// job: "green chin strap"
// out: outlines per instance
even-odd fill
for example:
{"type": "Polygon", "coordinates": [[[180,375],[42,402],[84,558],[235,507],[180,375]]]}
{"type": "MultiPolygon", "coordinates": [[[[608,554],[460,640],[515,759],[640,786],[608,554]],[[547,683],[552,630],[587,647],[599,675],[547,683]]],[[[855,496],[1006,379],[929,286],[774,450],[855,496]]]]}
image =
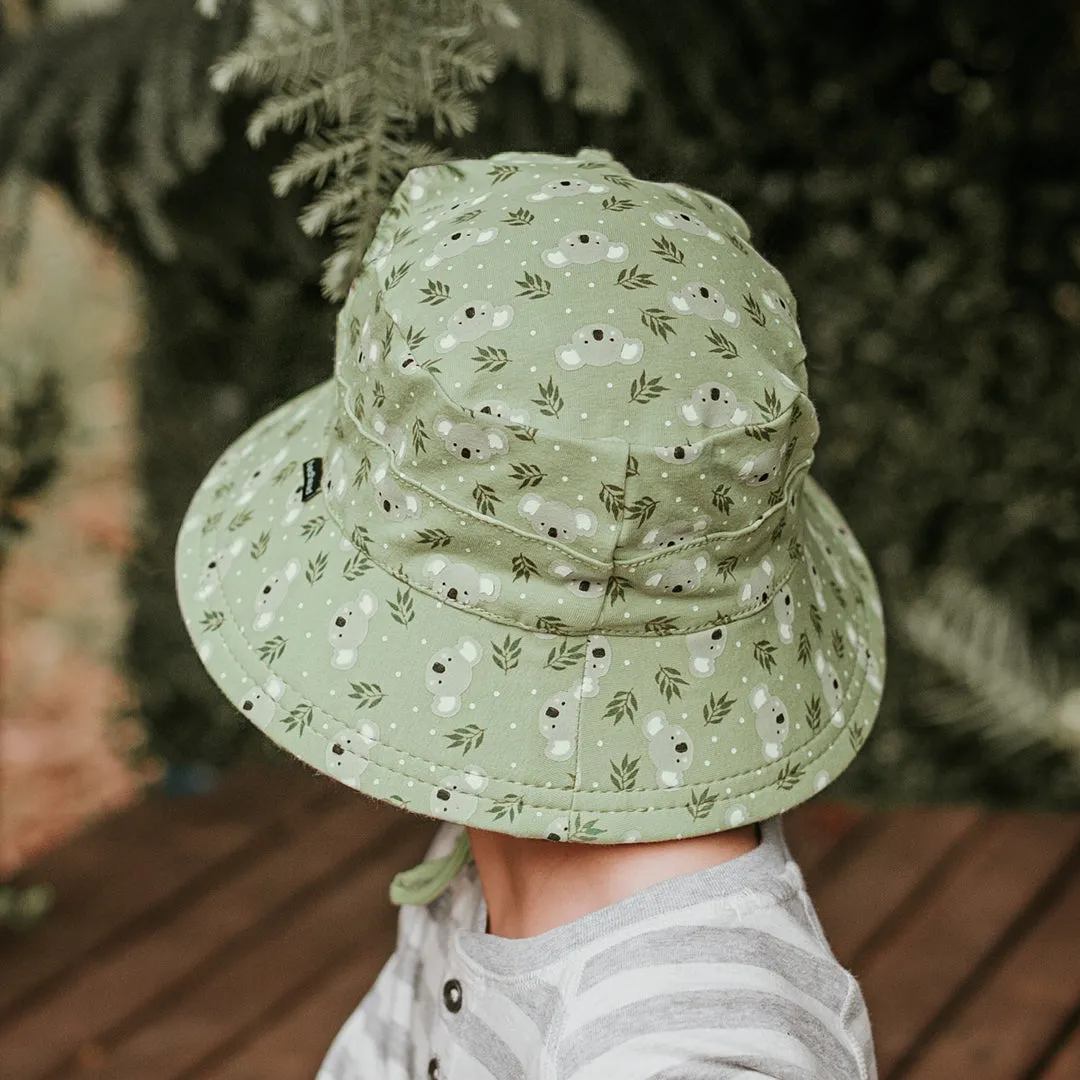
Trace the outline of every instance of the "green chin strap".
{"type": "Polygon", "coordinates": [[[469,859],[471,853],[468,833],[463,829],[452,851],[447,855],[426,861],[410,869],[396,874],[390,885],[389,894],[391,902],[395,905],[421,905],[430,903],[442,893],[469,859]]]}

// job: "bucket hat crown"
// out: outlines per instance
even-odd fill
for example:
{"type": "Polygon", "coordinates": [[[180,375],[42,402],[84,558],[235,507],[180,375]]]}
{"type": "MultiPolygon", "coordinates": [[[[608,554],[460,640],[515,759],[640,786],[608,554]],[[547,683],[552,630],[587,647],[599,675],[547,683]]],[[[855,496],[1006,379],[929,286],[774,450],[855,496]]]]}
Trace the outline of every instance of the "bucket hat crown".
{"type": "Polygon", "coordinates": [[[520,835],[610,843],[697,835],[760,819],[797,804],[833,779],[860,747],[878,708],[884,669],[883,614],[870,566],[836,508],[809,473],[819,432],[793,300],[784,278],[753,249],[744,220],[720,199],[682,186],[641,181],[600,150],[577,155],[511,154],[412,171],[395,194],[339,315],[334,377],[259,423],[219,460],[193,501],[178,547],[179,590],[187,622],[211,673],[243,712],[303,760],[364,792],[433,816],[520,835]]]}

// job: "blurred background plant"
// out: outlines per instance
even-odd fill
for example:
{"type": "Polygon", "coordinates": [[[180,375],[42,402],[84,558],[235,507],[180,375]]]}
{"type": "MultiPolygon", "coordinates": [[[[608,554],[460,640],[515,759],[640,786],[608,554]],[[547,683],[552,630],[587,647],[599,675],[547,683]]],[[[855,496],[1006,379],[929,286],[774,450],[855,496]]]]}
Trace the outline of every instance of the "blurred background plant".
{"type": "MultiPolygon", "coordinates": [[[[174,533],[191,492],[222,447],[272,407],[327,375],[334,309],[395,186],[410,166],[511,148],[573,153],[583,144],[605,147],[643,177],[678,178],[728,199],[751,223],[758,247],[787,275],[797,297],[824,434],[814,468],[859,535],[881,578],[890,629],[888,688],[877,731],[834,791],[882,802],[955,798],[1034,807],[1080,806],[1079,672],[1072,659],[1080,646],[1080,363],[1080,139],[1080,21],[1066,0],[882,0],[810,0],[798,5],[629,0],[199,0],[138,0],[72,23],[67,9],[5,2],[22,13],[25,33],[0,38],[0,168],[10,200],[31,177],[54,185],[129,257],[140,283],[144,341],[132,364],[139,429],[138,466],[143,511],[127,580],[133,606],[125,659],[147,735],[143,753],[175,764],[227,765],[242,753],[271,753],[204,677],[177,614],[170,574],[174,533]]],[[[8,230],[8,255],[18,253],[18,227],[8,230]]]]}

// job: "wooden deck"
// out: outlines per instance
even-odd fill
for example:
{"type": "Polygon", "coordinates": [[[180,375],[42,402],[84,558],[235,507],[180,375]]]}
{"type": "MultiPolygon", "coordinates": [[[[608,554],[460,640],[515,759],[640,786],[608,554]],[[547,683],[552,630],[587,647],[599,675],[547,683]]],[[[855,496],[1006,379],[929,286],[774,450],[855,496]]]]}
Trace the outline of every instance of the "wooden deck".
{"type": "MultiPolygon", "coordinates": [[[[422,858],[436,824],[360,800],[345,788],[296,769],[243,768],[210,797],[182,800],[155,798],[111,819],[39,863],[25,877],[54,883],[59,903],[44,925],[23,938],[0,937],[0,1078],[11,1080],[309,1080],[336,1029],[363,995],[392,949],[397,918],[385,895],[390,876],[422,858]]],[[[837,955],[859,978],[870,1009],[882,1080],[1077,1080],[1080,1076],[1080,816],[987,813],[973,808],[919,808],[869,813],[817,801],[790,815],[788,832],[837,955]]]]}

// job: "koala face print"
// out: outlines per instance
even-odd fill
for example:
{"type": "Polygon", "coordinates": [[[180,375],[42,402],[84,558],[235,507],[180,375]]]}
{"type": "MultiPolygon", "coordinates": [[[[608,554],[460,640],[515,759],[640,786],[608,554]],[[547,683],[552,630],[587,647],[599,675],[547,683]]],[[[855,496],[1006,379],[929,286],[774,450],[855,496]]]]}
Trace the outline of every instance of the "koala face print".
{"type": "Polygon", "coordinates": [[[845,720],[842,708],[844,692],[835,668],[824,656],[821,650],[817,650],[814,657],[815,668],[821,681],[826,706],[830,714],[831,722],[835,727],[843,727],[845,720]]]}
{"type": "Polygon", "coordinates": [[[865,680],[879,695],[883,688],[880,666],[865,637],[857,633],[851,622],[846,623],[846,636],[854,651],[857,663],[860,667],[865,669],[865,680]]]}
{"type": "Polygon", "coordinates": [[[696,590],[700,587],[702,573],[708,568],[708,559],[704,556],[698,556],[692,560],[679,560],[663,570],[654,572],[646,578],[644,584],[649,589],[670,594],[679,594],[696,590]]]}
{"type": "Polygon", "coordinates": [[[665,712],[657,711],[646,716],[642,722],[642,729],[648,742],[650,756],[656,770],[656,783],[663,787],[677,787],[683,783],[683,775],[693,762],[694,750],[693,743],[688,733],[680,725],[668,723],[665,712]]]}
{"type": "Polygon", "coordinates": [[[681,314],[694,315],[709,321],[720,321],[733,328],[740,326],[741,317],[738,311],[727,304],[722,294],[715,286],[702,282],[694,282],[687,285],[678,292],[670,295],[669,300],[672,307],[681,314]]]}
{"type": "Polygon", "coordinates": [[[272,475],[274,470],[285,460],[287,453],[286,448],[281,448],[273,457],[263,460],[250,471],[242,482],[236,502],[236,506],[245,506],[266,483],[272,475]]]}
{"type": "Polygon", "coordinates": [[[783,743],[789,734],[789,724],[788,711],[780,698],[770,694],[766,686],[760,685],[751,692],[750,703],[755,715],[755,723],[758,735],[761,739],[765,756],[770,760],[775,760],[780,757],[783,743]]]}
{"type": "Polygon", "coordinates": [[[390,477],[385,464],[380,464],[372,474],[372,481],[375,488],[378,504],[383,513],[393,521],[400,521],[420,516],[420,498],[412,492],[406,492],[390,477]]]}
{"type": "Polygon", "coordinates": [[[477,413],[490,417],[503,423],[510,423],[522,425],[527,425],[530,420],[530,414],[527,409],[511,405],[499,399],[488,399],[478,403],[476,409],[477,413]]]}
{"type": "Polygon", "coordinates": [[[793,625],[795,614],[795,606],[790,587],[786,585],[777,591],[773,599],[773,608],[781,641],[786,644],[790,644],[794,640],[793,625]]]}
{"type": "Polygon", "coordinates": [[[378,744],[380,736],[378,727],[373,721],[363,721],[356,730],[342,726],[328,739],[325,757],[326,772],[338,780],[352,787],[356,786],[357,781],[369,764],[369,754],[371,749],[378,744]]]}
{"type": "Polygon", "coordinates": [[[473,639],[464,635],[453,646],[439,650],[429,659],[425,674],[427,690],[433,695],[432,712],[441,717],[455,716],[461,709],[463,695],[471,684],[472,670],[482,657],[482,647],[473,639]]]}
{"type": "Polygon", "coordinates": [[[607,638],[601,635],[592,635],[587,640],[584,673],[577,691],[579,697],[596,697],[599,693],[601,679],[609,673],[611,664],[611,647],[607,638]]]}
{"type": "Polygon", "coordinates": [[[652,220],[665,229],[671,229],[687,234],[705,236],[719,243],[722,239],[719,233],[709,228],[706,223],[699,218],[682,210],[671,210],[661,213],[652,213],[652,220]]]}
{"type": "Polygon", "coordinates": [[[410,169],[403,182],[410,201],[418,203],[426,200],[430,187],[434,184],[436,177],[436,171],[429,166],[410,169]]]}
{"type": "Polygon", "coordinates": [[[252,687],[241,698],[238,703],[241,712],[262,731],[266,731],[276,716],[277,704],[284,695],[285,685],[277,678],[271,676],[262,688],[252,687]]]}
{"type": "Polygon", "coordinates": [[[548,841],[557,842],[564,842],[568,841],[570,833],[570,819],[568,815],[561,815],[547,822],[544,832],[544,839],[548,841]]]}
{"type": "Polygon", "coordinates": [[[772,593],[772,581],[774,574],[774,567],[769,557],[764,557],[758,565],[754,567],[740,589],[739,596],[740,604],[746,606],[763,606],[770,601],[772,593]]]}
{"type": "Polygon", "coordinates": [[[833,523],[833,531],[843,545],[852,561],[865,566],[865,556],[855,541],[850,529],[845,522],[838,520],[833,523]]]}
{"type": "Polygon", "coordinates": [[[468,213],[488,199],[489,194],[485,193],[478,196],[456,201],[442,208],[425,220],[421,227],[421,232],[426,233],[431,231],[441,224],[460,214],[468,213]]]}
{"type": "Polygon", "coordinates": [[[715,671],[716,660],[723,654],[727,641],[728,631],[726,626],[720,626],[687,635],[684,640],[690,657],[690,672],[700,678],[711,676],[715,671]]]}
{"type": "Polygon", "coordinates": [[[614,363],[635,364],[643,354],[643,343],[638,339],[627,339],[619,328],[604,324],[591,324],[575,330],[569,344],[560,346],[555,351],[557,363],[566,370],[576,370],[586,365],[607,366],[614,363]]]}
{"type": "Polygon", "coordinates": [[[680,404],[679,411],[684,421],[692,426],[704,426],[710,428],[724,428],[745,424],[749,418],[749,410],[740,403],[735,393],[727,386],[718,382],[709,382],[696,387],[689,398],[680,404]]]}
{"type": "Polygon", "coordinates": [[[821,577],[808,549],[804,545],[804,557],[811,586],[814,592],[816,603],[821,612],[825,612],[827,608],[823,584],[821,577]]]}
{"type": "Polygon", "coordinates": [[[793,329],[797,329],[796,315],[793,307],[780,292],[770,289],[762,289],[761,294],[762,304],[770,313],[776,316],[784,323],[793,329]]]}
{"type": "Polygon", "coordinates": [[[456,423],[444,417],[438,417],[436,424],[436,430],[448,450],[462,460],[472,462],[486,462],[494,455],[505,455],[509,448],[509,439],[505,431],[500,428],[486,427],[471,423],[456,423]]]}
{"type": "Polygon", "coordinates": [[[488,333],[503,329],[511,323],[514,315],[513,309],[510,305],[496,306],[483,302],[465,304],[448,318],[445,331],[436,341],[436,349],[441,353],[449,353],[460,344],[478,340],[488,333]]]}
{"type": "Polygon", "coordinates": [[[379,440],[390,453],[395,461],[399,463],[403,460],[407,446],[407,438],[405,432],[399,427],[388,424],[381,414],[375,413],[372,418],[372,428],[379,440]]]}
{"type": "Polygon", "coordinates": [[[328,632],[328,641],[333,651],[331,661],[332,665],[339,670],[348,670],[354,666],[359,656],[359,648],[367,636],[369,621],[376,612],[378,604],[377,598],[370,591],[362,590],[357,598],[342,605],[331,617],[328,632]]]}
{"type": "Polygon", "coordinates": [[[675,547],[704,533],[708,525],[708,518],[701,517],[691,521],[673,522],[663,526],[649,530],[642,539],[642,543],[645,548],[652,550],[662,550],[675,547]]]}
{"type": "Polygon", "coordinates": [[[701,443],[686,443],[673,446],[663,447],[654,447],[654,451],[659,459],[671,464],[687,464],[696,460],[700,454],[702,447],[701,443]]]}
{"type": "Polygon", "coordinates": [[[356,362],[359,371],[366,371],[376,367],[381,357],[382,344],[373,338],[371,325],[372,321],[370,314],[363,323],[359,337],[359,345],[356,362]]]}
{"type": "Polygon", "coordinates": [[[539,730],[548,742],[544,752],[549,759],[562,762],[573,756],[576,749],[579,712],[579,704],[572,690],[551,695],[541,706],[539,714],[539,730]]]}
{"type": "Polygon", "coordinates": [[[537,494],[526,494],[520,501],[518,506],[519,514],[528,519],[537,534],[566,543],[572,542],[580,536],[591,537],[595,534],[598,522],[594,514],[586,509],[574,509],[560,502],[545,500],[537,494]]]}
{"type": "Polygon", "coordinates": [[[488,778],[485,772],[477,766],[468,766],[464,771],[446,773],[439,781],[438,785],[431,793],[429,807],[432,816],[456,822],[465,822],[474,815],[479,805],[478,795],[484,791],[488,784],[488,778]]]}
{"type": "Polygon", "coordinates": [[[339,501],[344,497],[348,485],[343,450],[339,447],[334,452],[330,459],[325,482],[325,492],[327,500],[339,501]]]}
{"type": "Polygon", "coordinates": [[[463,253],[474,247],[490,243],[498,234],[498,229],[494,227],[482,229],[463,227],[452,232],[439,241],[429,256],[423,261],[423,265],[430,269],[445,261],[463,253]]]}
{"type": "Polygon", "coordinates": [[[528,196],[529,200],[535,202],[541,202],[556,198],[562,198],[580,196],[587,194],[601,194],[608,190],[607,185],[591,183],[579,178],[565,178],[546,183],[539,191],[528,196]]]}
{"type": "Polygon", "coordinates": [[[830,543],[811,525],[807,522],[807,530],[821,553],[836,583],[842,588],[847,588],[847,582],[836,553],[830,543]]]}
{"type": "Polygon", "coordinates": [[[556,561],[551,565],[551,572],[557,577],[563,580],[569,591],[578,596],[589,598],[603,596],[607,588],[608,578],[591,577],[562,562],[556,561]]]}
{"type": "Polygon", "coordinates": [[[237,555],[242,551],[245,545],[244,540],[237,538],[227,547],[212,554],[203,567],[200,577],[196,594],[199,600],[206,601],[217,590],[237,555]]]}
{"type": "Polygon", "coordinates": [[[418,374],[423,370],[411,349],[405,344],[399,344],[395,349],[391,357],[392,362],[398,371],[406,375],[418,374]]]}
{"type": "Polygon", "coordinates": [[[731,806],[725,811],[724,816],[725,825],[729,828],[735,828],[744,825],[750,816],[744,804],[736,803],[731,806]]]}
{"type": "Polygon", "coordinates": [[[773,446],[752,457],[744,459],[741,463],[738,473],[741,480],[749,486],[760,486],[773,482],[781,471],[786,453],[787,443],[780,446],[773,446]]]}
{"type": "Polygon", "coordinates": [[[304,485],[302,481],[292,489],[286,499],[284,512],[281,524],[286,527],[294,523],[302,513],[304,485]]]}
{"type": "Polygon", "coordinates": [[[364,258],[365,263],[373,267],[380,274],[385,267],[393,250],[393,241],[389,238],[378,238],[371,244],[364,258]]]}
{"type": "Polygon", "coordinates": [[[299,574],[299,562],[292,558],[281,570],[269,576],[256,594],[255,603],[255,617],[253,625],[256,631],[265,631],[272,625],[277,610],[284,599],[290,584],[299,574]]]}
{"type": "Polygon", "coordinates": [[[545,264],[553,268],[561,268],[571,264],[588,265],[604,261],[621,262],[627,258],[629,248],[624,244],[614,243],[605,235],[599,232],[581,231],[563,237],[556,248],[544,251],[542,257],[545,264]]]}
{"type": "Polygon", "coordinates": [[[454,562],[441,555],[432,555],[424,566],[424,574],[432,579],[434,588],[441,599],[465,606],[470,606],[498,598],[500,591],[500,580],[497,575],[479,572],[465,562],[454,562]]]}

